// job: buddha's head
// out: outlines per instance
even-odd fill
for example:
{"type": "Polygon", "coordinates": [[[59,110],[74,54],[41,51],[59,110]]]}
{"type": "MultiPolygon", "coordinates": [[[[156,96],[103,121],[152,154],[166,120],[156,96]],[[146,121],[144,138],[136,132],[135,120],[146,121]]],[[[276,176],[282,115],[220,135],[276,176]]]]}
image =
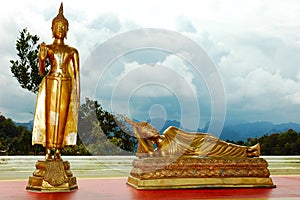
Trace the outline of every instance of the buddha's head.
{"type": "Polygon", "coordinates": [[[156,138],[160,136],[160,134],[157,130],[157,129],[153,127],[150,123],[146,122],[141,122],[137,124],[139,125],[138,126],[140,134],[143,138],[156,138]]]}
{"type": "Polygon", "coordinates": [[[157,130],[157,129],[153,127],[150,123],[146,122],[134,122],[134,121],[130,119],[125,116],[123,116],[126,121],[137,131],[140,136],[140,137],[145,138],[155,138],[160,136],[160,134],[157,130]]]}
{"type": "Polygon", "coordinates": [[[51,26],[53,37],[57,39],[63,39],[67,37],[67,32],[69,27],[68,20],[64,17],[63,12],[63,5],[61,2],[61,4],[58,15],[52,20],[52,28],[51,26]]]}

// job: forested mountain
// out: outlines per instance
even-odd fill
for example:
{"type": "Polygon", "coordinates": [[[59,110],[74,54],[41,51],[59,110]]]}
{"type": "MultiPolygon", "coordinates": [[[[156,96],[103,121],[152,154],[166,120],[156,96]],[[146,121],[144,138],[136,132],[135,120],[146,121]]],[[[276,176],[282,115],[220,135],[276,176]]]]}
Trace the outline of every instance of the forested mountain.
{"type": "Polygon", "coordinates": [[[288,123],[274,124],[271,122],[262,121],[264,122],[240,123],[242,124],[225,124],[225,125],[222,131],[220,138],[226,140],[240,141],[245,141],[249,138],[261,137],[262,136],[266,134],[285,132],[291,129],[296,130],[294,131],[300,132],[300,124],[294,123],[288,123]]]}
{"type": "MultiPolygon", "coordinates": [[[[300,132],[300,124],[291,122],[287,123],[275,124],[271,122],[265,121],[259,122],[225,122],[221,135],[217,135],[220,139],[224,140],[237,141],[247,141],[248,138],[253,138],[260,137],[266,134],[285,132],[291,129],[296,130],[294,131],[300,132]]],[[[154,126],[162,133],[166,128],[170,126],[174,126],[179,127],[188,131],[192,131],[181,127],[180,122],[173,120],[166,120],[166,121],[162,119],[156,118],[157,119],[147,120],[154,126]]],[[[208,128],[210,124],[208,122],[204,128],[200,128],[196,131],[207,133],[208,128]]],[[[210,134],[216,135],[214,132],[210,134]]]]}
{"type": "MultiPolygon", "coordinates": [[[[77,143],[75,146],[67,146],[62,149],[62,154],[69,155],[88,155],[92,154],[97,155],[108,155],[133,154],[134,151],[137,145],[137,141],[126,125],[123,118],[112,114],[103,109],[97,102],[87,98],[85,103],[80,106],[79,113],[77,143]]],[[[6,118],[0,114],[0,151],[2,154],[21,155],[31,155],[44,154],[45,150],[41,145],[37,145],[32,146],[31,142],[32,134],[32,121],[25,123],[21,123],[13,122],[10,118],[6,118]]]]}
{"type": "MultiPolygon", "coordinates": [[[[255,122],[257,123],[228,124],[224,126],[224,129],[221,135],[221,139],[237,144],[250,146],[260,142],[261,145],[261,151],[262,155],[300,155],[300,125],[295,123],[275,124],[268,122],[255,122]]],[[[133,152],[136,148],[136,141],[128,134],[123,133],[115,122],[112,115],[105,111],[98,105],[98,120],[109,122],[101,125],[94,121],[89,120],[90,114],[86,111],[90,111],[92,109],[86,107],[93,105],[94,102],[89,100],[84,105],[81,116],[82,118],[79,126],[83,129],[79,135],[83,136],[83,143],[80,138],[76,147],[66,147],[63,152],[69,155],[87,155],[91,154],[104,155],[122,154],[125,153],[119,150],[125,149],[127,153],[133,152]],[[105,135],[102,130],[107,130],[105,135]],[[111,123],[113,126],[109,127],[111,123]]],[[[13,155],[44,154],[44,149],[39,145],[31,146],[31,132],[25,126],[18,126],[10,119],[0,115],[0,152],[13,155]]],[[[180,123],[175,120],[162,122],[157,119],[152,119],[151,123],[158,128],[161,132],[170,126],[175,126],[180,127],[180,123]]],[[[198,130],[204,132],[206,130],[198,130]]]]}
{"type": "Polygon", "coordinates": [[[21,126],[25,127],[29,130],[31,131],[33,128],[33,120],[32,120],[28,122],[14,122],[16,126],[21,126]]]}
{"type": "MultiPolygon", "coordinates": [[[[242,145],[251,146],[260,143],[261,149],[261,154],[264,155],[300,155],[300,132],[297,133],[295,130],[291,129],[287,130],[289,131],[278,133],[266,134],[260,137],[254,138],[249,138],[248,137],[247,142],[238,141],[237,144],[242,145]]],[[[227,141],[230,142],[234,142],[232,141],[227,141]]]]}
{"type": "Polygon", "coordinates": [[[22,126],[16,126],[14,122],[9,118],[5,118],[4,116],[0,115],[0,148],[1,154],[23,155],[34,154],[39,154],[43,149],[42,147],[37,145],[33,146],[31,144],[31,140],[32,136],[31,131],[29,131],[26,127],[22,126]]]}

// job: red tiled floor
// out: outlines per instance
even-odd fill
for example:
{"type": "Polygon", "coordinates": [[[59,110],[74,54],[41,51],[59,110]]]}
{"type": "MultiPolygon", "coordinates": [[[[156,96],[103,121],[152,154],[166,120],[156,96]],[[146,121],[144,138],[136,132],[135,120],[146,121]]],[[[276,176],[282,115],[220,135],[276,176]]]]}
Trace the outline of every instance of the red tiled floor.
{"type": "Polygon", "coordinates": [[[146,191],[136,190],[131,187],[126,185],[126,178],[112,179],[78,179],[79,190],[68,193],[37,193],[27,192],[25,189],[27,182],[26,180],[20,181],[0,181],[0,200],[42,200],[46,199],[51,200],[92,200],[96,199],[109,200],[119,199],[126,200],[152,199],[150,200],[170,199],[174,200],[191,199],[258,199],[256,198],[265,199],[288,199],[286,198],[295,199],[300,199],[300,176],[277,176],[272,177],[274,184],[276,184],[277,188],[239,188],[231,189],[233,188],[219,189],[199,189],[177,190],[148,190],[146,191]]]}

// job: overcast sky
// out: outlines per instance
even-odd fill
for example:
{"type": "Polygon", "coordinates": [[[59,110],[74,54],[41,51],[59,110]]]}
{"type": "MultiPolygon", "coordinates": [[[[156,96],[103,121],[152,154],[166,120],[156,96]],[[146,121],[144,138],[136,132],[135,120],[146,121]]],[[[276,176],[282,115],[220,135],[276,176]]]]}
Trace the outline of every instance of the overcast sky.
{"type": "MultiPolygon", "coordinates": [[[[178,1],[136,0],[119,1],[115,0],[105,1],[71,1],[64,1],[64,14],[69,22],[69,31],[66,43],[78,49],[80,53],[81,71],[82,103],[86,97],[95,99],[109,111],[130,116],[142,120],[159,117],[166,119],[186,120],[190,122],[196,119],[203,125],[209,119],[218,120],[218,113],[212,117],[212,113],[219,110],[229,121],[271,121],[275,123],[300,122],[300,2],[296,0],[285,1],[281,0],[228,0],[224,1],[216,0],[203,1],[195,0],[178,1]],[[184,45],[190,42],[199,45],[204,51],[213,64],[209,64],[196,69],[187,54],[199,58],[204,55],[193,55],[195,51],[176,54],[172,48],[185,49],[184,45]],[[170,35],[159,36],[156,45],[149,49],[142,45],[147,42],[142,34],[144,28],[153,28],[154,32],[170,35]],[[217,71],[215,79],[206,77],[205,67],[217,71]],[[107,66],[101,66],[95,57],[104,59],[113,56],[107,66]],[[115,48],[125,51],[114,55],[115,48]],[[180,42],[172,42],[171,37],[175,37],[180,42]],[[137,29],[136,38],[131,39],[137,29]],[[131,30],[133,34],[126,34],[131,30]]],[[[16,59],[15,43],[20,31],[26,27],[30,33],[38,35],[41,42],[52,43],[51,22],[58,12],[60,1],[28,0],[9,0],[0,6],[0,41],[0,113],[16,121],[27,121],[32,119],[36,100],[35,94],[22,89],[10,71],[10,59],[16,59]]],[[[151,36],[151,31],[145,35],[151,36]]]]}

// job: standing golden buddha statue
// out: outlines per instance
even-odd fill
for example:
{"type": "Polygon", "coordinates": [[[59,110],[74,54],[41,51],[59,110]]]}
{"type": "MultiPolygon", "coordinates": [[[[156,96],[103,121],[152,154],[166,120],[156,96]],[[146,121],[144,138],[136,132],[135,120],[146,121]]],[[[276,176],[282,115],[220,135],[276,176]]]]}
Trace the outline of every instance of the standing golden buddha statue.
{"type": "Polygon", "coordinates": [[[69,27],[68,21],[63,14],[63,7],[61,3],[58,15],[52,20],[52,32],[54,39],[53,44],[46,45],[45,42],[41,43],[38,56],[39,60],[39,66],[41,75],[45,73],[46,59],[49,59],[51,67],[48,74],[43,79],[40,85],[36,106],[34,121],[32,144],[41,144],[46,147],[46,160],[52,160],[51,150],[55,148],[54,160],[61,160],[60,151],[63,146],[68,145],[75,145],[77,137],[78,112],[80,96],[79,54],[77,50],[65,44],[64,40],[67,36],[68,27],[69,27]]]}
{"type": "Polygon", "coordinates": [[[36,169],[33,173],[33,176],[29,177],[28,184],[26,189],[30,191],[53,192],[67,192],[78,188],[76,179],[70,170],[70,165],[68,161],[62,161],[61,154],[61,149],[66,145],[76,145],[78,120],[78,113],[80,97],[79,55],[77,49],[69,46],[64,43],[64,39],[66,38],[69,25],[67,20],[63,14],[63,5],[61,4],[58,15],[52,20],[52,32],[54,39],[53,43],[48,45],[41,43],[38,56],[40,73],[42,76],[45,72],[47,58],[49,59],[51,67],[46,75],[41,82],[37,98],[32,138],[32,144],[41,144],[46,147],[46,156],[45,160],[38,160],[36,164],[36,169]],[[54,157],[52,158],[51,150],[54,150],[54,157]]]}

